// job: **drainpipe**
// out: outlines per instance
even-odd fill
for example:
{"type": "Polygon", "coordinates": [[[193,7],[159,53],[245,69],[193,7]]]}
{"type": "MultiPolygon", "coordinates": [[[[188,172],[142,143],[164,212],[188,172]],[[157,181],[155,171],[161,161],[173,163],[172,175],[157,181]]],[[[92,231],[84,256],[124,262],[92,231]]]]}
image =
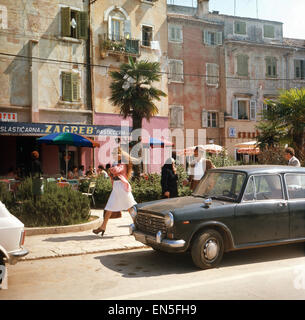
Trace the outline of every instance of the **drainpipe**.
{"type": "Polygon", "coordinates": [[[39,122],[39,117],[38,96],[38,62],[34,62],[32,58],[39,57],[38,46],[38,40],[30,40],[29,43],[29,54],[30,58],[29,62],[30,64],[30,82],[31,112],[31,116],[30,118],[32,123],[37,122],[39,122]]]}
{"type": "MultiPolygon", "coordinates": [[[[95,123],[95,118],[94,97],[94,91],[93,70],[93,66],[92,68],[91,63],[93,60],[93,40],[91,24],[91,5],[96,1],[92,1],[88,0],[88,18],[89,24],[88,37],[86,46],[87,52],[86,57],[87,55],[87,106],[92,112],[91,120],[91,124],[94,125],[95,123]]],[[[92,148],[93,160],[93,167],[95,167],[95,152],[94,148],[92,148]]]]}

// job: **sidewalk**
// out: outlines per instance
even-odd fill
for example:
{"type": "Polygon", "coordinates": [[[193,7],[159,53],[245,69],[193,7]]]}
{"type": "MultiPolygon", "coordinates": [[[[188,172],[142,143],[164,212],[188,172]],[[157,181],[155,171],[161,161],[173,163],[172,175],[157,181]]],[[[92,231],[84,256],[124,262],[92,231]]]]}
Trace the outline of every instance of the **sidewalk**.
{"type": "MultiPolygon", "coordinates": [[[[122,212],[122,218],[114,219],[110,219],[107,226],[107,229],[103,237],[93,234],[91,230],[79,232],[38,235],[26,236],[24,246],[30,253],[21,260],[30,260],[77,255],[118,250],[125,250],[141,248],[146,248],[143,244],[135,240],[133,236],[129,235],[129,225],[133,222],[128,212],[122,212]]],[[[103,217],[103,210],[91,210],[92,215],[103,217]]]]}

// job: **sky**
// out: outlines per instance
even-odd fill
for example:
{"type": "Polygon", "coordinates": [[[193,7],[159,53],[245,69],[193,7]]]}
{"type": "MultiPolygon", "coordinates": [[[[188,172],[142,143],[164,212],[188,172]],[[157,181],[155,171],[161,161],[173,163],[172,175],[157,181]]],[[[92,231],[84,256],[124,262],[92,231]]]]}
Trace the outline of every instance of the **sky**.
{"type": "MultiPolygon", "coordinates": [[[[304,15],[305,9],[305,0],[209,0],[209,10],[211,11],[215,10],[222,14],[234,15],[234,2],[235,4],[235,10],[236,16],[256,18],[258,12],[258,18],[264,20],[278,21],[283,23],[283,37],[290,38],[305,39],[305,19],[304,15]]],[[[183,5],[188,6],[196,6],[196,0],[167,0],[169,4],[183,5]]]]}

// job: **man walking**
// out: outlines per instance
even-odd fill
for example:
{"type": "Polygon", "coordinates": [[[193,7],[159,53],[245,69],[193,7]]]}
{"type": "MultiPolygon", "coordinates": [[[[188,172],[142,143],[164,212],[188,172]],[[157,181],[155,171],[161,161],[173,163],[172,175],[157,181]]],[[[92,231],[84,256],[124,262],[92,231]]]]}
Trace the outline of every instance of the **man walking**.
{"type": "Polygon", "coordinates": [[[292,166],[299,167],[301,166],[299,160],[295,157],[295,153],[293,148],[289,147],[285,149],[285,153],[284,156],[285,158],[288,162],[288,166],[292,166]]]}

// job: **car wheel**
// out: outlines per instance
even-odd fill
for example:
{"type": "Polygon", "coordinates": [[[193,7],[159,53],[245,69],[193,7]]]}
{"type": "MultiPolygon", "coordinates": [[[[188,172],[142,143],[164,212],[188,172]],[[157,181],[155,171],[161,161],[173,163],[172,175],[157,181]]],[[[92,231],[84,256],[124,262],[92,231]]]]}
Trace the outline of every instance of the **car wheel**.
{"type": "Polygon", "coordinates": [[[207,269],[216,267],[220,262],[222,258],[224,250],[224,244],[222,236],[216,230],[207,230],[197,235],[192,246],[191,253],[194,264],[198,267],[202,269],[207,269]]]}

